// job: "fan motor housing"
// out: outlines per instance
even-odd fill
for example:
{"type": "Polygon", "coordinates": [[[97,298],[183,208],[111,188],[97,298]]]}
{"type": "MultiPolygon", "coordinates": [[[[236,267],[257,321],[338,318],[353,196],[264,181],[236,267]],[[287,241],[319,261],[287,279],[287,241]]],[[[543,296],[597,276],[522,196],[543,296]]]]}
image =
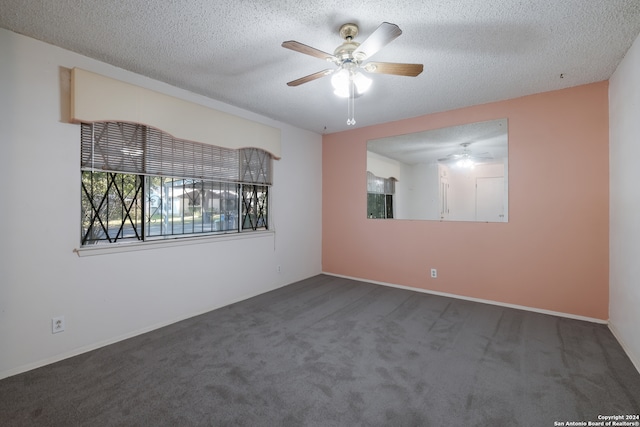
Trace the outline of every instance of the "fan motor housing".
{"type": "Polygon", "coordinates": [[[335,49],[334,56],[343,61],[351,61],[359,63],[365,59],[365,54],[358,54],[354,57],[353,53],[361,44],[352,40],[358,35],[359,31],[357,24],[352,23],[348,23],[341,26],[339,31],[340,35],[345,41],[335,49]]]}
{"type": "Polygon", "coordinates": [[[342,60],[349,59],[353,59],[353,52],[357,49],[360,44],[356,42],[350,41],[345,41],[344,43],[337,47],[333,55],[342,60]]]}

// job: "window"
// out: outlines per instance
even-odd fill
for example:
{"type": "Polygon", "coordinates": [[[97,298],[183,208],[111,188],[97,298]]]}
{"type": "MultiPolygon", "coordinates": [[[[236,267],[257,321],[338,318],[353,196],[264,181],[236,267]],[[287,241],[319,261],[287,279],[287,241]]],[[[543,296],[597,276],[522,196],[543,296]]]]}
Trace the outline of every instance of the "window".
{"type": "Polygon", "coordinates": [[[387,179],[378,177],[370,172],[367,172],[367,214],[368,218],[394,218],[394,206],[393,202],[395,191],[395,178],[389,178],[387,179]]]}
{"type": "Polygon", "coordinates": [[[252,148],[236,150],[176,139],[156,129],[137,124],[106,122],[81,125],[81,241],[82,245],[113,243],[123,241],[142,241],[208,234],[235,233],[268,230],[269,189],[271,185],[271,156],[263,150],[252,148]]]}

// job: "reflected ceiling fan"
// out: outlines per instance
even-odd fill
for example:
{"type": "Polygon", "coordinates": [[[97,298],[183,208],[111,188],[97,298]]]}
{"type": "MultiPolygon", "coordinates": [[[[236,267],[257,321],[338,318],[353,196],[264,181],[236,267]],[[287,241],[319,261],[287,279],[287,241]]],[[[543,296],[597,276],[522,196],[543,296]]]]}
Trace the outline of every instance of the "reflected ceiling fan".
{"type": "Polygon", "coordinates": [[[472,153],[469,149],[470,142],[460,143],[462,150],[450,154],[443,158],[439,158],[437,162],[451,163],[455,162],[455,166],[471,168],[477,164],[493,160],[493,156],[488,152],[476,154],[472,153]]]}
{"type": "Polygon", "coordinates": [[[332,84],[336,95],[349,98],[347,125],[356,124],[353,115],[353,99],[368,90],[372,81],[360,72],[385,74],[414,77],[419,75],[423,70],[423,64],[393,63],[367,61],[382,48],[402,34],[402,32],[398,26],[384,21],[370,36],[361,43],[354,41],[359,31],[358,26],[352,22],[340,26],[339,34],[345,41],[335,49],[333,54],[328,53],[295,41],[284,41],[281,46],[295,51],[331,62],[338,67],[330,68],[300,78],[287,83],[288,86],[297,86],[332,74],[332,84]]]}

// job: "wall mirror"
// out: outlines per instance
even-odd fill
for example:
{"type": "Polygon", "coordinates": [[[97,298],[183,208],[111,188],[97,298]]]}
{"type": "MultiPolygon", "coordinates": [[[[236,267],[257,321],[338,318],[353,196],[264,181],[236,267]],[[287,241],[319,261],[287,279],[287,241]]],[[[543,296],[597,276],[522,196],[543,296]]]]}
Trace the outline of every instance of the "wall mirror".
{"type": "Polygon", "coordinates": [[[453,221],[508,222],[508,119],[499,119],[371,140],[367,141],[367,218],[453,221]]]}

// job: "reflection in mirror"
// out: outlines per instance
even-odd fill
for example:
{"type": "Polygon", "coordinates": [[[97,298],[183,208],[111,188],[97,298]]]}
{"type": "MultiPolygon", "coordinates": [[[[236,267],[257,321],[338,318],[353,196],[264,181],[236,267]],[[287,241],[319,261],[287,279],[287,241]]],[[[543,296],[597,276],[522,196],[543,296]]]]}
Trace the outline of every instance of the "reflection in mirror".
{"type": "Polygon", "coordinates": [[[384,218],[450,221],[508,222],[508,130],[507,119],[500,119],[371,140],[367,144],[367,217],[372,218],[384,218]]]}

